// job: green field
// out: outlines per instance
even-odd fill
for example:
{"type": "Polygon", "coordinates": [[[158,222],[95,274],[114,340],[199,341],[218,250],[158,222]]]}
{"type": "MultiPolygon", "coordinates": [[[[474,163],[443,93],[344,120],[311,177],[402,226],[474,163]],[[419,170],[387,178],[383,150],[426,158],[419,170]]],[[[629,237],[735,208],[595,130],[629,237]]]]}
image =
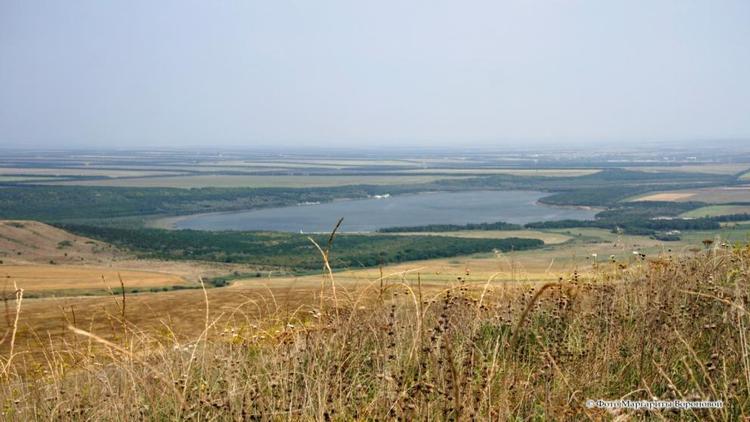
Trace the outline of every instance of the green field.
{"type": "Polygon", "coordinates": [[[721,239],[719,240],[731,243],[741,242],[745,243],[750,241],[750,223],[735,223],[737,224],[727,225],[716,231],[691,231],[683,233],[681,244],[685,247],[700,247],[702,241],[707,239],[714,240],[721,239]]]}
{"type": "Polygon", "coordinates": [[[38,176],[12,176],[0,175],[0,183],[28,182],[44,181],[48,181],[52,179],[52,176],[48,177],[38,176]]]}
{"type": "Polygon", "coordinates": [[[746,170],[750,169],[750,163],[717,163],[715,164],[702,164],[667,166],[651,166],[629,167],[628,169],[632,170],[654,172],[684,172],[703,173],[729,175],[734,175],[746,170]]]}
{"type": "Polygon", "coordinates": [[[417,174],[422,173],[435,173],[463,175],[475,175],[504,174],[518,176],[562,177],[571,177],[584,176],[598,173],[601,169],[525,169],[503,168],[489,168],[461,169],[442,168],[438,169],[429,169],[407,170],[404,172],[417,174]]]}
{"type": "Polygon", "coordinates": [[[374,176],[360,175],[338,176],[295,175],[291,176],[281,175],[266,176],[260,175],[221,175],[193,175],[162,177],[152,177],[117,179],[80,180],[57,182],[49,184],[108,187],[134,187],[147,188],[151,187],[172,188],[204,188],[208,187],[227,188],[237,188],[241,187],[256,188],[291,188],[328,187],[354,185],[392,185],[428,183],[444,179],[456,179],[461,178],[456,176],[423,176],[419,175],[407,176],[396,175],[392,176],[374,176]]]}
{"type": "Polygon", "coordinates": [[[681,217],[690,218],[710,217],[726,215],[750,213],[750,206],[724,205],[714,205],[712,206],[708,206],[689,211],[680,215],[681,217]]]}
{"type": "Polygon", "coordinates": [[[163,169],[155,168],[151,170],[136,169],[132,169],[84,167],[77,168],[57,167],[0,167],[0,175],[9,176],[20,176],[24,175],[33,176],[61,177],[72,176],[101,177],[115,178],[124,177],[164,176],[179,174],[183,173],[180,171],[175,171],[171,169],[163,169]]]}

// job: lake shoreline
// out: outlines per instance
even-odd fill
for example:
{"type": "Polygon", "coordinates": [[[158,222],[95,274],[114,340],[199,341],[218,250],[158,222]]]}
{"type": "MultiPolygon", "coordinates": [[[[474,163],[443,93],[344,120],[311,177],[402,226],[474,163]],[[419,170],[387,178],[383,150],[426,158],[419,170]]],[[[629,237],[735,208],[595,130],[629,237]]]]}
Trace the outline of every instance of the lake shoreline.
{"type": "Polygon", "coordinates": [[[539,199],[554,193],[549,192],[522,190],[482,190],[478,191],[430,191],[399,195],[373,196],[365,198],[341,198],[331,201],[313,204],[303,203],[288,206],[212,212],[157,218],[146,223],[147,227],[172,230],[187,229],[215,231],[233,230],[238,231],[270,231],[316,233],[324,233],[330,230],[339,216],[343,216],[350,226],[341,230],[350,233],[370,233],[384,227],[420,225],[425,224],[461,224],[503,221],[516,224],[523,224],[533,221],[552,221],[562,219],[593,219],[597,210],[590,207],[560,206],[545,204],[539,199]]]}
{"type": "MultiPolygon", "coordinates": [[[[312,206],[324,204],[329,204],[337,202],[372,199],[372,197],[364,197],[362,198],[335,198],[330,201],[310,203],[298,203],[294,205],[263,207],[223,211],[219,211],[190,214],[176,216],[155,218],[146,222],[145,226],[148,228],[154,228],[170,230],[178,230],[183,229],[176,226],[181,222],[190,219],[211,216],[249,212],[262,210],[312,206]]],[[[413,194],[403,194],[406,195],[418,195],[433,192],[443,192],[441,191],[427,191],[413,194]]]]}

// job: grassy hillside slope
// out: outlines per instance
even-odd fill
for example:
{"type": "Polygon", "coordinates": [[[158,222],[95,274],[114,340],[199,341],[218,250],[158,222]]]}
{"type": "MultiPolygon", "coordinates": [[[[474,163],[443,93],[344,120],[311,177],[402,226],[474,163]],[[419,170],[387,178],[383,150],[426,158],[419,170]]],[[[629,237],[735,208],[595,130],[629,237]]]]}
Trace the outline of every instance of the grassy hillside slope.
{"type": "Polygon", "coordinates": [[[35,221],[21,220],[0,220],[0,261],[6,264],[13,263],[74,263],[95,263],[108,262],[115,258],[122,258],[128,255],[106,243],[73,234],[59,228],[35,221]]]}

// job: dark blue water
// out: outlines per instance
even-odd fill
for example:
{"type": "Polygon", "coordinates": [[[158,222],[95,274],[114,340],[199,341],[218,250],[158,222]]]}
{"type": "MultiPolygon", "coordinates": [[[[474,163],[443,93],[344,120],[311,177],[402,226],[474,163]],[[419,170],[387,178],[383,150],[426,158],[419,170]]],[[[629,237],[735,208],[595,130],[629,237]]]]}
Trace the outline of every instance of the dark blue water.
{"type": "Polygon", "coordinates": [[[184,228],[206,230],[260,230],[298,232],[329,232],[340,217],[345,218],[341,230],[351,232],[369,232],[385,227],[433,224],[459,224],[504,221],[519,224],[535,221],[570,219],[591,219],[596,212],[591,210],[547,206],[537,203],[538,199],[549,194],[535,191],[469,191],[465,192],[439,192],[394,196],[389,198],[352,200],[235,212],[195,215],[181,220],[175,224],[175,228],[184,228]]]}

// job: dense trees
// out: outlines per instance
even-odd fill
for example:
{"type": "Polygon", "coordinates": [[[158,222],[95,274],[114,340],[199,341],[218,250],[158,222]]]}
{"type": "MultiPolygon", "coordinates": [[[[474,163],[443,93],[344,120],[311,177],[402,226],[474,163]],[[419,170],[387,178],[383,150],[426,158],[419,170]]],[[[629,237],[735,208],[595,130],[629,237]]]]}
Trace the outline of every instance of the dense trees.
{"type": "Polygon", "coordinates": [[[165,188],[141,188],[70,186],[17,186],[0,188],[0,218],[33,219],[48,221],[65,221],[165,214],[173,215],[291,205],[303,202],[328,201],[337,198],[360,198],[384,192],[384,187],[368,186],[350,186],[326,188],[203,188],[187,189],[165,188]]]}
{"type": "Polygon", "coordinates": [[[471,230],[482,230],[486,231],[493,230],[519,230],[524,227],[520,225],[503,222],[495,222],[493,223],[471,223],[463,225],[445,224],[434,224],[419,226],[411,226],[391,227],[379,229],[378,232],[385,233],[425,232],[445,232],[471,230]]]}
{"type": "Polygon", "coordinates": [[[608,210],[598,213],[595,220],[586,221],[580,220],[566,220],[528,223],[526,228],[543,229],[552,229],[582,227],[593,227],[613,230],[620,229],[629,234],[654,236],[663,240],[679,240],[678,236],[665,234],[664,232],[691,230],[715,230],[720,228],[719,219],[715,218],[680,218],[679,215],[687,211],[701,207],[706,204],[691,202],[680,203],[675,202],[630,202],[608,210]]]}
{"type": "MultiPolygon", "coordinates": [[[[319,253],[307,236],[289,233],[271,232],[249,232],[235,231],[215,232],[188,230],[130,229],[78,225],[62,225],[64,229],[133,250],[147,257],[170,259],[193,259],[226,262],[238,262],[307,270],[321,268],[321,259],[319,253]]],[[[436,236],[358,235],[342,234],[337,236],[331,254],[333,267],[340,268],[375,266],[379,264],[455,256],[482,252],[520,250],[544,246],[539,239],[471,239],[436,236]]],[[[320,244],[325,244],[328,237],[314,234],[313,239],[320,244]]]]}

